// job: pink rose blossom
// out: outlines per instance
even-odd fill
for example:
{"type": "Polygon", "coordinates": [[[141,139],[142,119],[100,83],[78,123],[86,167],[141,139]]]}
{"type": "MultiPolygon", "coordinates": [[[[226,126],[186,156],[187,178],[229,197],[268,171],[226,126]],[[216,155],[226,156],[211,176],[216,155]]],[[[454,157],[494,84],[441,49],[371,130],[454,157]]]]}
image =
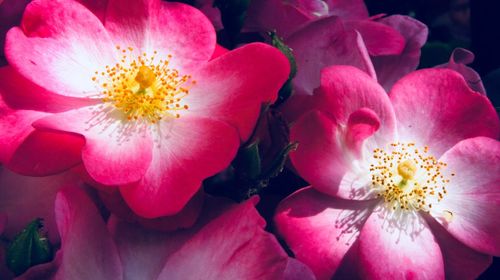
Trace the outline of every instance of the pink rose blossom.
{"type": "Polygon", "coordinates": [[[497,140],[500,133],[500,123],[494,108],[486,97],[471,90],[461,75],[454,71],[443,69],[429,69],[413,72],[396,83],[388,96],[382,87],[364,72],[350,66],[334,66],[323,69],[321,77],[321,85],[316,92],[314,110],[302,116],[291,129],[291,140],[300,142],[298,150],[290,155],[297,172],[312,185],[287,197],[279,206],[275,218],[278,230],[298,259],[308,265],[319,279],[354,277],[372,279],[413,278],[438,279],[475,278],[491,263],[491,255],[500,256],[500,144],[497,140]]]}
{"type": "Polygon", "coordinates": [[[82,190],[74,187],[67,187],[57,195],[55,212],[58,228],[61,235],[62,245],[53,262],[33,267],[19,278],[24,279],[34,279],[43,275],[48,279],[313,279],[312,273],[301,263],[288,257],[273,236],[263,230],[265,223],[254,207],[258,200],[254,198],[240,205],[233,205],[219,201],[211,201],[204,215],[192,229],[167,234],[151,231],[147,231],[136,225],[122,221],[112,216],[106,225],[90,199],[82,190]]]}
{"type": "Polygon", "coordinates": [[[127,1],[117,0],[102,2],[83,3],[96,10],[91,11],[75,1],[36,0],[27,6],[21,25],[9,31],[6,44],[6,56],[12,68],[2,69],[14,82],[8,82],[0,88],[2,96],[0,127],[3,135],[0,140],[7,147],[0,155],[0,160],[10,168],[23,174],[38,175],[54,174],[83,162],[86,170],[94,180],[104,185],[117,186],[129,206],[140,216],[152,218],[178,213],[199,189],[202,180],[224,169],[233,158],[240,143],[248,138],[258,117],[261,104],[275,100],[278,90],[286,79],[289,71],[288,60],[276,49],[261,43],[250,44],[210,60],[215,53],[222,54],[215,41],[215,32],[208,19],[197,10],[187,5],[156,0],[127,1]]]}

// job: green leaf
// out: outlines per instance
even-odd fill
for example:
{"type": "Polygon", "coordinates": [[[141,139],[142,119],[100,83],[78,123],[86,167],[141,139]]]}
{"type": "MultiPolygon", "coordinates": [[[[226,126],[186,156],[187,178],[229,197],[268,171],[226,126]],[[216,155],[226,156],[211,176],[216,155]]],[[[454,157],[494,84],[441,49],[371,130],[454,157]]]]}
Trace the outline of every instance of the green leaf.
{"type": "Polygon", "coordinates": [[[290,79],[294,78],[297,72],[297,68],[296,61],[293,54],[292,50],[284,43],[282,38],[281,38],[274,32],[270,32],[268,33],[271,38],[271,42],[273,46],[277,48],[288,58],[291,68],[289,79],[290,79]]]}
{"type": "Polygon", "coordinates": [[[296,150],[298,146],[298,142],[292,142],[285,146],[280,152],[274,159],[267,170],[262,174],[261,179],[262,180],[267,180],[273,178],[277,176],[281,173],[283,169],[287,159],[290,152],[296,150]]]}
{"type": "Polygon", "coordinates": [[[246,146],[241,148],[240,149],[237,156],[233,163],[238,173],[248,179],[256,179],[261,173],[261,160],[259,150],[259,143],[260,142],[256,141],[246,146]]]}
{"type": "Polygon", "coordinates": [[[297,70],[296,60],[295,59],[292,51],[275,32],[268,32],[269,36],[271,37],[271,41],[272,45],[279,49],[287,58],[290,64],[290,71],[289,78],[279,91],[278,100],[274,104],[275,107],[283,103],[291,96],[293,88],[291,83],[292,79],[296,76],[297,70]]]}
{"type": "Polygon", "coordinates": [[[38,218],[33,221],[24,228],[14,239],[7,250],[6,258],[8,267],[15,275],[19,275],[23,273],[31,267],[35,265],[48,262],[52,260],[52,248],[47,238],[43,235],[42,230],[43,226],[42,219],[38,218]]]}

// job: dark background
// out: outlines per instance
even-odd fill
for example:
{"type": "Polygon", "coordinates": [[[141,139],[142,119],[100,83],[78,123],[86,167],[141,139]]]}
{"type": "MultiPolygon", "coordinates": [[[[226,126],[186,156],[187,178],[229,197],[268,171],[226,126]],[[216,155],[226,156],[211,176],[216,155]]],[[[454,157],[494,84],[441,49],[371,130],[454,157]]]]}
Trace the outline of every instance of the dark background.
{"type": "MultiPolygon", "coordinates": [[[[445,63],[454,47],[462,47],[473,51],[476,59],[471,66],[481,75],[488,96],[496,107],[500,107],[500,1],[494,0],[365,0],[371,15],[382,13],[389,14],[405,14],[413,16],[429,26],[429,42],[422,51],[422,58],[421,67],[425,67],[438,64],[445,63]],[[450,17],[453,12],[461,19],[467,18],[467,12],[470,16],[468,28],[459,22],[447,22],[452,26],[440,26],[444,18],[450,17]],[[469,33],[469,40],[464,40],[453,34],[454,28],[462,29],[460,35],[469,33]]],[[[500,279],[500,258],[494,258],[493,263],[488,270],[483,273],[479,279],[500,279]]]]}

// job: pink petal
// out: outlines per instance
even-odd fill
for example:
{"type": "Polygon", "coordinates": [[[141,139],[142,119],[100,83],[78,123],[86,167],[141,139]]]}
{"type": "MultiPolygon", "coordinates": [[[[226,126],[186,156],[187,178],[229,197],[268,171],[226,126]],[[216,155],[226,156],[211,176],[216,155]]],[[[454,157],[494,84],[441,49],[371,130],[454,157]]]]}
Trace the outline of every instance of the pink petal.
{"type": "Polygon", "coordinates": [[[213,53],[216,45],[215,31],[209,19],[198,10],[188,5],[157,0],[140,0],[136,1],[120,0],[109,0],[105,21],[105,26],[115,42],[124,47],[132,46],[144,51],[157,51],[162,55],[172,55],[171,63],[181,70],[190,70],[198,68],[200,64],[209,60],[213,53]]]}
{"type": "Polygon", "coordinates": [[[400,140],[408,142],[416,142],[418,147],[428,145],[432,154],[437,157],[461,140],[477,136],[486,136],[494,138],[500,136],[500,123],[495,110],[487,98],[476,93],[471,90],[461,75],[454,71],[443,69],[425,69],[409,74],[395,84],[392,89],[390,95],[398,121],[398,131],[400,140]]]}
{"type": "MultiPolygon", "coordinates": [[[[373,196],[368,194],[369,183],[362,180],[363,176],[359,178],[356,175],[353,160],[360,155],[360,150],[349,150],[349,147],[354,148],[355,143],[362,144],[363,138],[367,134],[356,135],[355,128],[351,127],[351,134],[347,133],[347,138],[351,137],[352,139],[346,139],[346,137],[336,124],[324,114],[318,111],[312,111],[299,119],[291,129],[290,137],[291,141],[297,141],[299,145],[298,149],[290,154],[291,161],[297,172],[317,190],[330,195],[351,199],[364,199],[373,198],[373,196]]],[[[358,129],[373,129],[368,122],[374,119],[368,119],[365,123],[357,122],[358,129]]],[[[361,110],[353,113],[359,115],[367,112],[361,110]]]]}
{"type": "Polygon", "coordinates": [[[376,56],[381,55],[397,55],[401,54],[405,46],[405,38],[396,30],[384,24],[369,20],[359,20],[355,21],[345,21],[346,30],[357,30],[361,35],[368,51],[370,55],[376,56]]]}
{"type": "MultiPolygon", "coordinates": [[[[108,222],[108,227],[116,244],[122,265],[124,277],[126,279],[158,279],[158,276],[169,256],[176,250],[191,236],[190,231],[186,232],[185,231],[169,233],[157,232],[158,231],[147,230],[136,224],[128,223],[121,221],[112,215],[108,222]]],[[[186,276],[190,274],[186,272],[186,276]]]]}
{"type": "Polygon", "coordinates": [[[117,112],[104,110],[101,104],[52,115],[37,121],[34,125],[38,128],[59,130],[76,133],[84,136],[86,143],[82,150],[82,160],[89,174],[98,182],[107,185],[114,185],[131,183],[140,180],[144,175],[151,161],[152,140],[147,128],[122,121],[122,117],[117,112]]]}
{"type": "Polygon", "coordinates": [[[371,110],[367,108],[362,108],[350,114],[348,120],[346,129],[345,142],[347,144],[347,148],[353,152],[357,158],[361,158],[362,154],[363,143],[367,138],[371,136],[379,129],[380,125],[380,120],[376,114],[371,110]]]}
{"type": "Polygon", "coordinates": [[[108,4],[108,0],[76,0],[82,4],[93,13],[96,17],[100,19],[100,21],[104,23],[106,12],[106,11],[108,4]]]}
{"type": "Polygon", "coordinates": [[[341,21],[338,17],[327,17],[310,24],[296,32],[285,41],[293,51],[297,65],[297,76],[294,78],[293,83],[297,94],[305,94],[312,95],[314,89],[320,85],[320,72],[324,67],[334,65],[351,65],[357,67],[376,79],[375,72],[362,38],[357,32],[352,31],[346,32],[341,21]]]}
{"type": "Polygon", "coordinates": [[[180,212],[172,216],[167,216],[155,219],[146,219],[135,215],[131,209],[127,205],[118,190],[110,192],[108,189],[108,192],[104,191],[99,191],[99,196],[108,209],[114,214],[124,220],[136,222],[147,228],[165,232],[169,232],[185,228],[190,228],[197,220],[203,205],[205,195],[202,190],[195,194],[180,212]]]}
{"type": "Polygon", "coordinates": [[[312,280],[316,279],[313,273],[310,268],[301,262],[296,259],[292,258],[288,258],[288,260],[286,268],[284,274],[284,279],[287,280],[312,280]]]}
{"type": "Polygon", "coordinates": [[[197,84],[191,88],[188,95],[182,99],[189,107],[185,115],[190,114],[218,119],[228,123],[237,128],[243,141],[249,137],[255,125],[263,103],[271,103],[275,101],[279,90],[288,77],[290,69],[289,63],[285,56],[277,49],[268,45],[260,43],[253,43],[229,52],[211,61],[192,75],[197,84]]]}
{"type": "Polygon", "coordinates": [[[365,5],[363,0],[324,0],[327,4],[330,10],[330,14],[338,16],[344,19],[365,19],[369,17],[368,11],[365,5]]]}
{"type": "Polygon", "coordinates": [[[380,120],[380,129],[369,139],[379,147],[384,145],[393,139],[395,132],[395,117],[393,109],[389,99],[381,86],[369,76],[360,70],[350,66],[332,66],[323,69],[321,76],[321,86],[315,93],[317,108],[332,116],[335,121],[340,125],[347,125],[349,116],[354,112],[362,108],[367,108],[373,111],[377,115],[380,120]]]}
{"type": "Polygon", "coordinates": [[[339,185],[343,175],[349,170],[349,162],[346,161],[341,145],[337,139],[340,138],[336,124],[322,113],[318,111],[312,111],[299,119],[290,130],[290,140],[298,142],[299,146],[296,151],[290,154],[290,159],[298,173],[317,190],[334,196],[337,194],[339,185]]]}
{"type": "Polygon", "coordinates": [[[261,32],[276,31],[280,37],[287,37],[295,31],[301,26],[313,19],[312,15],[307,14],[306,12],[302,11],[296,6],[291,5],[285,1],[281,0],[252,0],[247,12],[247,19],[245,23],[245,31],[259,31],[261,32]]]}
{"type": "Polygon", "coordinates": [[[57,94],[76,97],[89,97],[97,93],[96,84],[92,80],[95,71],[103,69],[105,65],[114,65],[116,60],[113,56],[114,46],[101,23],[94,15],[83,6],[74,1],[52,0],[37,0],[32,2],[27,6],[22,23],[22,28],[12,28],[7,35],[6,48],[5,52],[10,64],[23,75],[37,84],[57,94]]]}
{"type": "Polygon", "coordinates": [[[55,207],[56,219],[59,231],[61,235],[61,248],[57,254],[55,262],[60,264],[55,279],[122,279],[122,266],[117,249],[110,235],[102,218],[91,200],[82,189],[75,187],[70,187],[62,190],[57,195],[55,207]]]}
{"type": "Polygon", "coordinates": [[[445,268],[445,273],[446,279],[476,279],[492,264],[492,257],[478,252],[466,246],[451,235],[440,225],[436,221],[430,218],[427,221],[432,231],[440,246],[443,257],[445,268]]]}
{"type": "Polygon", "coordinates": [[[408,16],[396,15],[380,18],[377,22],[384,24],[393,28],[401,34],[405,38],[406,44],[401,54],[397,55],[385,55],[372,57],[372,59],[377,75],[379,83],[388,91],[389,91],[395,82],[405,75],[416,69],[419,64],[420,60],[421,49],[427,40],[428,30],[426,25],[408,16]]]}
{"type": "Polygon", "coordinates": [[[44,176],[56,174],[67,170],[81,163],[81,152],[82,148],[85,144],[83,137],[69,133],[33,130],[17,148],[15,152],[5,166],[18,173],[30,176],[44,176]]]}
{"type": "Polygon", "coordinates": [[[199,189],[203,180],[225,169],[234,157],[239,146],[239,138],[235,129],[225,123],[213,119],[189,116],[185,115],[169,122],[165,121],[160,123],[153,148],[153,157],[150,166],[141,181],[134,185],[121,187],[120,190],[126,202],[137,215],[147,218],[154,218],[162,216],[170,216],[179,212],[199,189]]]}
{"type": "Polygon", "coordinates": [[[191,238],[178,250],[169,257],[158,278],[159,279],[282,279],[288,261],[288,257],[274,237],[274,236],[264,231],[265,223],[254,207],[258,200],[254,198],[240,205],[233,206],[218,217],[212,220],[191,238]]]}
{"type": "Polygon", "coordinates": [[[467,82],[471,89],[484,95],[486,95],[486,91],[484,87],[479,74],[473,69],[465,65],[472,63],[474,60],[474,54],[466,49],[460,48],[456,48],[451,55],[448,63],[436,66],[438,68],[446,68],[454,70],[460,73],[464,78],[467,82]]]}
{"type": "Polygon", "coordinates": [[[444,279],[444,269],[443,258],[438,244],[424,219],[417,214],[413,213],[393,213],[391,209],[387,209],[381,204],[369,217],[364,226],[359,237],[359,258],[358,268],[363,279],[414,279],[420,277],[424,279],[444,279]]]}
{"type": "Polygon", "coordinates": [[[356,239],[362,226],[371,211],[374,202],[356,202],[331,198],[320,193],[309,187],[298,191],[281,202],[276,212],[275,221],[278,233],[282,236],[295,255],[297,259],[309,266],[318,279],[331,279],[339,267],[345,255],[356,239]]]}
{"type": "Polygon", "coordinates": [[[448,164],[446,168],[446,177],[450,179],[444,199],[437,206],[436,212],[430,212],[454,236],[459,240],[474,249],[490,255],[500,255],[500,225],[498,221],[500,217],[500,142],[484,137],[471,138],[460,142],[444,154],[440,160],[448,164]],[[440,211],[447,211],[452,213],[451,219],[439,219],[444,214],[440,211]],[[455,172],[455,176],[450,175],[455,172]]]}
{"type": "Polygon", "coordinates": [[[5,168],[0,168],[0,213],[6,214],[9,221],[4,233],[8,238],[12,238],[24,228],[29,223],[37,218],[43,218],[45,227],[48,233],[48,236],[51,242],[58,243],[59,237],[56,227],[54,215],[54,201],[58,190],[64,186],[70,184],[76,184],[79,178],[70,172],[67,172],[52,176],[44,177],[29,177],[20,175],[12,172],[5,168]]]}
{"type": "MultiPolygon", "coordinates": [[[[21,20],[23,12],[26,6],[31,0],[0,0],[0,58],[4,56],[5,35],[9,29],[16,25],[18,25],[21,20]]],[[[3,61],[3,57],[2,59],[0,61],[3,61]]]]}

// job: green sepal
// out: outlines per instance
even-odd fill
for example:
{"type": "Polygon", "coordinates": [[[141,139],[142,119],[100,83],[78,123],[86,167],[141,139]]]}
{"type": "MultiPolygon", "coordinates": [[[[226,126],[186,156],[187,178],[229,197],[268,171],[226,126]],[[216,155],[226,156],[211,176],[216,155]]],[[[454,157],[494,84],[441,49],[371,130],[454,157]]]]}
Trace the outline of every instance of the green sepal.
{"type": "Polygon", "coordinates": [[[289,154],[291,152],[296,150],[298,146],[298,142],[291,142],[286,145],[278,154],[271,163],[267,170],[261,175],[261,180],[268,180],[277,176],[281,173],[283,169],[289,154]]]}
{"type": "Polygon", "coordinates": [[[237,156],[233,162],[233,165],[237,171],[241,174],[239,175],[252,180],[256,179],[261,173],[261,161],[259,149],[259,141],[257,140],[244,147],[240,148],[238,152],[237,156]]]}
{"type": "Polygon", "coordinates": [[[268,32],[271,39],[271,44],[275,47],[279,49],[287,58],[289,62],[290,66],[290,73],[288,79],[279,91],[277,100],[273,106],[275,107],[285,102],[292,94],[293,87],[292,86],[292,79],[296,76],[297,70],[297,66],[295,58],[292,51],[275,32],[268,32]]]}
{"type": "Polygon", "coordinates": [[[37,218],[26,226],[14,239],[7,250],[6,259],[6,263],[8,267],[16,276],[20,275],[33,266],[51,261],[53,256],[51,244],[49,242],[42,232],[43,224],[42,219],[37,218]]]}

